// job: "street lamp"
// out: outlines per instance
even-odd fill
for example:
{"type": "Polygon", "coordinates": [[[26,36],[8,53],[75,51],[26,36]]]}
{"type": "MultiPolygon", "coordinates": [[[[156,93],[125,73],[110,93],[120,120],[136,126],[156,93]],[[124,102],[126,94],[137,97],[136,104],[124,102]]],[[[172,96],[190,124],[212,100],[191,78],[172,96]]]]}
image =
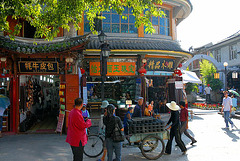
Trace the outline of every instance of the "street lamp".
{"type": "Polygon", "coordinates": [[[227,91],[227,68],[228,64],[229,63],[225,62],[223,64],[225,68],[225,91],[227,91]]]}
{"type": "Polygon", "coordinates": [[[105,41],[107,34],[106,36],[102,30],[101,32],[98,36],[100,44],[101,42],[100,49],[101,47],[100,60],[101,76],[102,83],[101,90],[101,100],[104,101],[104,82],[106,78],[107,70],[107,60],[110,54],[109,44],[106,42],[105,41]]]}

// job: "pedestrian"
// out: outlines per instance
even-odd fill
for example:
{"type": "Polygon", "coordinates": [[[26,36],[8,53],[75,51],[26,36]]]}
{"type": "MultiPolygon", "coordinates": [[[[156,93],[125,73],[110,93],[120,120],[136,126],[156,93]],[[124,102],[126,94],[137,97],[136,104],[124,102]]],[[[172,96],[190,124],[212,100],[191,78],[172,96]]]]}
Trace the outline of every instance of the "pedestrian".
{"type": "Polygon", "coordinates": [[[124,130],[120,119],[118,116],[114,116],[115,110],[115,106],[111,104],[110,103],[107,107],[107,116],[104,116],[103,121],[103,122],[106,127],[105,132],[106,144],[107,150],[107,154],[108,158],[107,161],[113,161],[113,150],[115,153],[116,158],[115,161],[121,161],[121,156],[122,142],[114,142],[112,138],[114,129],[115,129],[115,124],[117,124],[121,130],[122,131],[124,130]]]}
{"type": "Polygon", "coordinates": [[[224,93],[224,96],[222,104],[222,108],[221,113],[224,112],[224,119],[226,124],[226,128],[230,128],[229,127],[228,121],[230,123],[232,128],[233,128],[234,125],[230,118],[230,114],[232,109],[232,101],[231,97],[228,96],[228,92],[226,90],[224,93]]]}
{"type": "MultiPolygon", "coordinates": [[[[90,115],[86,107],[86,103],[85,105],[84,103],[81,111],[82,111],[82,115],[84,119],[85,122],[89,117],[90,119],[90,115]]],[[[88,135],[89,134],[88,130],[90,129],[86,128],[86,134],[88,135]]]]}
{"type": "Polygon", "coordinates": [[[128,139],[129,144],[131,144],[129,138],[129,134],[130,134],[133,132],[129,130],[132,130],[128,128],[133,124],[132,117],[133,111],[133,107],[129,107],[128,110],[129,111],[125,114],[123,122],[124,127],[124,131],[127,141],[128,139]]]}
{"type": "MultiPolygon", "coordinates": [[[[104,116],[107,116],[107,107],[109,104],[110,103],[106,100],[105,99],[102,103],[101,107],[103,112],[103,115],[101,115],[101,121],[99,123],[99,131],[103,132],[104,133],[105,133],[104,128],[105,130],[105,125],[103,124],[103,120],[104,116]]],[[[107,155],[106,140],[104,140],[103,147],[103,154],[100,160],[99,158],[97,161],[104,161],[105,159],[106,153],[107,155]]]]}
{"type": "Polygon", "coordinates": [[[70,144],[72,150],[73,156],[73,161],[82,161],[83,159],[83,150],[84,146],[87,142],[86,128],[89,128],[92,124],[90,119],[87,119],[85,123],[81,110],[83,106],[83,101],[81,98],[77,98],[76,100],[75,98],[75,103],[74,107],[69,114],[68,121],[68,128],[66,142],[70,144]]]}
{"type": "Polygon", "coordinates": [[[187,130],[188,128],[188,109],[187,109],[184,101],[180,101],[179,105],[180,104],[181,111],[180,112],[180,120],[181,124],[180,133],[182,136],[183,132],[190,140],[191,138],[192,143],[190,144],[192,145],[197,142],[188,132],[187,130]]]}
{"type": "Polygon", "coordinates": [[[199,94],[202,94],[202,87],[201,83],[198,87],[199,91],[199,94]]]}
{"type": "Polygon", "coordinates": [[[237,103],[237,99],[234,94],[233,94],[231,98],[232,98],[232,108],[233,106],[231,113],[232,116],[235,116],[235,113],[238,107],[236,106],[238,106],[237,103]]]}
{"type": "Polygon", "coordinates": [[[180,107],[177,105],[175,101],[171,101],[171,103],[168,103],[166,104],[168,108],[169,108],[171,112],[171,116],[166,126],[166,127],[170,124],[172,125],[167,129],[170,129],[170,137],[167,143],[166,149],[165,151],[165,155],[169,155],[171,154],[172,146],[172,142],[174,137],[177,144],[181,150],[182,151],[182,155],[185,155],[187,151],[187,150],[181,138],[180,129],[179,111],[180,107]]]}
{"type": "Polygon", "coordinates": [[[132,117],[142,117],[142,109],[143,101],[143,97],[139,97],[138,100],[138,104],[135,106],[134,111],[132,117]]]}
{"type": "Polygon", "coordinates": [[[1,107],[0,108],[0,138],[2,138],[2,128],[3,120],[3,116],[5,109],[1,107]]]}
{"type": "Polygon", "coordinates": [[[211,103],[211,96],[210,93],[211,95],[211,90],[212,90],[210,86],[210,85],[209,83],[205,89],[206,97],[206,103],[211,103]]]}

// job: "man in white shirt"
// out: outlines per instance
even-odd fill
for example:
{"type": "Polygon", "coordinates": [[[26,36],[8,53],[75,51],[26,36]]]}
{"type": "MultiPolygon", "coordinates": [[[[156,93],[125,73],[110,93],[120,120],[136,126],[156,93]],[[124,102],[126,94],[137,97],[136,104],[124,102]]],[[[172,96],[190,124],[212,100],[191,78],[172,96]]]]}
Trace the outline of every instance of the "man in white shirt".
{"type": "Polygon", "coordinates": [[[209,84],[208,84],[206,88],[205,87],[206,99],[206,103],[211,103],[211,96],[210,98],[211,90],[212,90],[209,84]]]}
{"type": "Polygon", "coordinates": [[[222,104],[222,108],[221,113],[224,112],[224,119],[226,124],[226,128],[229,128],[228,122],[230,123],[232,128],[233,128],[234,125],[230,118],[230,115],[232,107],[232,101],[231,97],[228,96],[228,92],[226,90],[224,93],[224,96],[222,104]]]}

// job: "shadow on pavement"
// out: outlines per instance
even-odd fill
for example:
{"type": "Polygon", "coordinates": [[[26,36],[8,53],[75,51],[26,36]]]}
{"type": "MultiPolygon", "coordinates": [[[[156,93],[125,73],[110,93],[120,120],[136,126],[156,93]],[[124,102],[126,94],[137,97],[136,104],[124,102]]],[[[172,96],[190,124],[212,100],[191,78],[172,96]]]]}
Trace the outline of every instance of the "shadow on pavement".
{"type": "Polygon", "coordinates": [[[236,131],[240,131],[238,130],[230,130],[227,128],[222,128],[222,129],[224,132],[225,133],[231,138],[232,138],[233,143],[234,142],[237,142],[240,138],[235,134],[232,132],[236,131]]]}

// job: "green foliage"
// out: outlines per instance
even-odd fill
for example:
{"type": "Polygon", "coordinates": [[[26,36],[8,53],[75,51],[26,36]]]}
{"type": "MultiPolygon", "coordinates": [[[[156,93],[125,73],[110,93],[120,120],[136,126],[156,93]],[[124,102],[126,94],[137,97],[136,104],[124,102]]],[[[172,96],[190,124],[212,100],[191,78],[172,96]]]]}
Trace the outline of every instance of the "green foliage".
{"type": "MultiPolygon", "coordinates": [[[[1,16],[0,21],[0,31],[12,32],[9,27],[9,23],[7,21],[7,16],[11,16],[15,19],[19,20],[20,18],[24,19],[29,22],[32,26],[36,27],[35,38],[44,37],[48,40],[52,40],[56,36],[59,31],[59,27],[70,30],[69,22],[74,24],[75,28],[80,29],[79,24],[83,19],[84,13],[89,21],[90,28],[93,33],[97,33],[94,29],[95,25],[93,20],[96,18],[102,19],[106,17],[96,15],[99,15],[104,11],[108,11],[111,9],[115,10],[118,14],[122,15],[125,7],[133,8],[133,14],[135,17],[135,26],[140,27],[143,23],[146,27],[145,31],[151,33],[155,31],[150,21],[150,16],[165,16],[164,12],[156,7],[154,4],[162,4],[162,0],[4,0],[0,2],[0,12],[1,16]],[[144,13],[145,9],[147,11],[144,13]]],[[[9,36],[17,35],[20,31],[22,26],[20,23],[15,27],[15,31],[9,36]]]]}
{"type": "Polygon", "coordinates": [[[205,83],[205,85],[210,84],[210,86],[214,92],[215,91],[218,90],[222,88],[223,84],[219,79],[214,79],[214,73],[216,73],[216,69],[214,65],[207,60],[202,60],[202,62],[200,62],[200,73],[202,76],[205,83]]]}
{"type": "Polygon", "coordinates": [[[191,94],[191,92],[198,92],[198,87],[196,83],[187,83],[185,89],[185,90],[187,94],[191,94]]]}

